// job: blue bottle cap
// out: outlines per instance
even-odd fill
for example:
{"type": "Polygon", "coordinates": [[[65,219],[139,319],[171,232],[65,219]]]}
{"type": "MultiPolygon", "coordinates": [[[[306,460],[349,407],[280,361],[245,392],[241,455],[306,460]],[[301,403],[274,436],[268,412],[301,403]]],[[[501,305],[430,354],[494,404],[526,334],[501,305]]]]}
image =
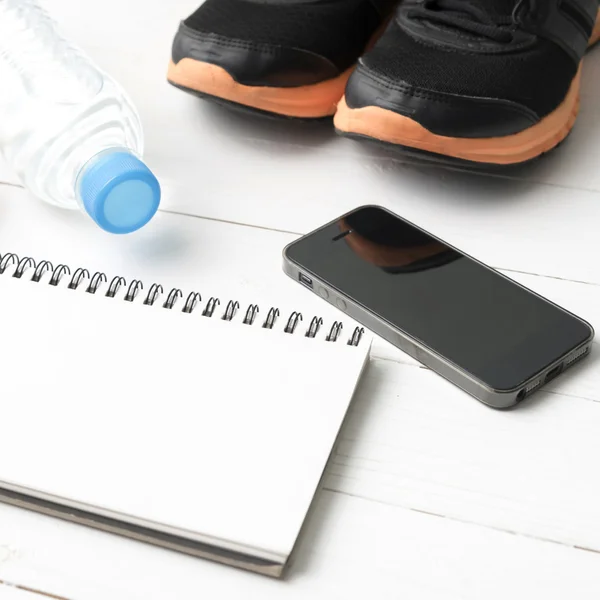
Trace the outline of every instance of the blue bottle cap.
{"type": "Polygon", "coordinates": [[[161,194],[160,186],[157,179],[144,163],[131,153],[125,150],[115,149],[98,154],[87,163],[79,176],[78,189],[81,200],[87,212],[102,229],[111,233],[122,234],[134,232],[147,224],[158,210],[161,194]]]}

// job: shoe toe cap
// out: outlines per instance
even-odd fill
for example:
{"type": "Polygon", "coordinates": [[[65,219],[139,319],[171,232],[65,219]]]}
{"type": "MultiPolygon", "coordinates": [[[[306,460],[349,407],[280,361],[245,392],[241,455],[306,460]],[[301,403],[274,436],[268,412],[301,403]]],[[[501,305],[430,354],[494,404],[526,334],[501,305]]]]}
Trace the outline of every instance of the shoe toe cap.
{"type": "Polygon", "coordinates": [[[508,100],[446,93],[415,87],[404,82],[387,77],[361,64],[351,77],[346,88],[346,102],[349,108],[359,108],[374,106],[386,109],[414,120],[431,132],[441,136],[461,138],[485,138],[507,136],[520,132],[536,124],[541,119],[534,111],[524,105],[508,100]]]}
{"type": "Polygon", "coordinates": [[[218,34],[198,32],[182,23],[173,43],[172,54],[173,62],[177,63],[184,58],[188,58],[220,66],[231,75],[233,79],[239,83],[250,86],[285,87],[296,87],[315,84],[339,76],[341,71],[327,58],[306,50],[229,38],[218,34]]]}

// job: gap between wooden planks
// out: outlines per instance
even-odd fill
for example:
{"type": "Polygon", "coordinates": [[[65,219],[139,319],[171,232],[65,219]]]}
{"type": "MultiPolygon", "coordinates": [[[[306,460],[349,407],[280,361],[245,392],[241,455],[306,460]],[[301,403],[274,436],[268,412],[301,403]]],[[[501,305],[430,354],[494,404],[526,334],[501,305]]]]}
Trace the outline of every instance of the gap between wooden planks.
{"type": "Polygon", "coordinates": [[[0,590],[0,597],[4,600],[30,600],[35,600],[35,598],[56,600],[69,600],[68,598],[52,594],[21,585],[0,580],[0,587],[5,587],[9,589],[4,591],[0,590]],[[11,595],[11,590],[15,592],[11,595]]]}

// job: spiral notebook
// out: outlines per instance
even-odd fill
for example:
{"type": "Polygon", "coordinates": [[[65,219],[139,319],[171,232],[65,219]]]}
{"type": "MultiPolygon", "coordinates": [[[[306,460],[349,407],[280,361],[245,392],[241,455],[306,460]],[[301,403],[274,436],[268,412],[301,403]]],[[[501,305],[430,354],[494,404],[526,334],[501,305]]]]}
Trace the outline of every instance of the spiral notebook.
{"type": "Polygon", "coordinates": [[[281,315],[277,307],[240,306],[234,299],[222,303],[218,299],[123,279],[9,255],[0,256],[0,311],[4,316],[0,352],[3,375],[0,390],[2,433],[0,440],[0,500],[140,540],[274,576],[280,576],[290,558],[370,351],[361,329],[345,330],[340,322],[328,324],[297,312],[281,315]]]}

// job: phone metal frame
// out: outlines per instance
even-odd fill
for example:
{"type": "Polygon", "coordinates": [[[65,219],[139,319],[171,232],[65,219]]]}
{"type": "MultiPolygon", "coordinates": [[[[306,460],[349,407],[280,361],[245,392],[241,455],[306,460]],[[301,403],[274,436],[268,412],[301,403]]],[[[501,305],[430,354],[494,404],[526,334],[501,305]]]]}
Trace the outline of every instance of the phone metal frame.
{"type": "Polygon", "coordinates": [[[558,376],[579,359],[569,362],[572,357],[580,356],[582,358],[589,355],[594,337],[594,329],[589,323],[508,277],[402,217],[383,207],[375,205],[365,205],[348,212],[289,244],[283,249],[283,269],[286,274],[300,284],[300,274],[310,277],[313,283],[312,288],[305,287],[342,311],[350,317],[363,325],[429,368],[490,407],[501,409],[511,408],[542,387],[549,373],[556,367],[561,367],[561,371],[550,379],[558,376]],[[288,257],[288,250],[295,244],[336,223],[348,215],[367,207],[381,209],[430,236],[441,243],[470,259],[579,321],[589,328],[590,334],[587,340],[535,373],[519,386],[508,390],[495,389],[456,365],[394,325],[378,316],[346,294],[328,283],[319,279],[316,274],[296,263],[288,257]]]}

